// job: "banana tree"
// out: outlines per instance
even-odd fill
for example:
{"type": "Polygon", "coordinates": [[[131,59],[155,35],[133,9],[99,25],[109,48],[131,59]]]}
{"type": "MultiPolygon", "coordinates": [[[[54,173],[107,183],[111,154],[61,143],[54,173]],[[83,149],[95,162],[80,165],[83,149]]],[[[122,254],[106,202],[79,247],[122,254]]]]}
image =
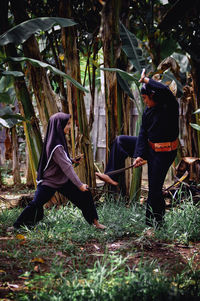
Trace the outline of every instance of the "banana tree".
{"type": "MultiPolygon", "coordinates": [[[[19,103],[19,107],[21,115],[18,115],[17,118],[20,116],[23,121],[24,130],[29,154],[29,162],[31,167],[32,175],[33,180],[36,187],[36,172],[42,147],[42,139],[38,121],[35,115],[34,109],[32,103],[31,97],[24,80],[23,73],[19,72],[22,75],[18,77],[14,77],[14,80],[12,80],[12,87],[6,86],[5,90],[5,82],[0,81],[0,86],[1,90],[0,97],[3,93],[4,97],[0,99],[4,103],[12,103],[11,97],[17,99],[19,103]],[[26,122],[25,120],[26,117],[26,122]]],[[[2,118],[7,118],[7,116],[3,115],[2,118]]],[[[21,66],[17,66],[18,68],[21,66]]],[[[12,119],[14,118],[12,115],[12,119]]]]}
{"type": "MultiPolygon", "coordinates": [[[[27,54],[29,54],[25,57],[30,57],[30,59],[34,59],[37,61],[43,61],[40,53],[38,44],[34,35],[39,31],[47,31],[53,27],[56,23],[62,27],[65,26],[74,26],[76,23],[72,20],[61,18],[49,17],[37,18],[30,20],[25,20],[29,18],[24,7],[21,7],[23,1],[21,1],[16,5],[16,1],[11,1],[12,9],[17,23],[21,22],[16,26],[10,29],[2,35],[0,37],[0,45],[7,45],[11,43],[18,44],[22,44],[25,56],[27,54]]],[[[57,104],[57,97],[52,89],[46,70],[41,66],[37,66],[37,68],[27,60],[27,63],[29,75],[37,103],[37,107],[39,112],[40,119],[42,123],[44,130],[45,131],[49,117],[50,116],[58,111],[57,104]]]]}
{"type": "MultiPolygon", "coordinates": [[[[77,151],[81,151],[84,155],[84,159],[77,169],[77,172],[82,181],[86,181],[90,186],[94,187],[96,186],[96,182],[94,170],[94,162],[91,143],[90,134],[86,112],[83,90],[78,89],[68,81],[67,84],[67,97],[68,101],[69,111],[72,117],[71,140],[72,138],[72,153],[74,156],[77,151]]],[[[62,28],[61,35],[62,44],[64,52],[64,60],[66,73],[70,74],[70,76],[74,78],[79,82],[81,82],[80,67],[80,60],[78,48],[78,32],[76,27],[72,27],[70,28],[62,28]]],[[[67,1],[61,0],[60,5],[59,14],[63,17],[67,16],[72,18],[73,14],[72,6],[73,1],[67,1]]]]}
{"type": "MultiPolygon", "coordinates": [[[[120,41],[119,28],[119,21],[118,23],[122,2],[121,0],[116,2],[115,0],[106,1],[102,11],[101,18],[101,23],[102,29],[101,34],[103,50],[104,58],[104,68],[113,68],[118,65],[121,49],[120,41]]],[[[105,71],[104,75],[105,91],[105,98],[106,120],[106,163],[108,160],[108,151],[110,148],[113,141],[120,130],[120,125],[119,118],[122,116],[118,116],[118,109],[120,105],[117,92],[117,82],[116,73],[112,73],[104,69],[105,71]]]]}
{"type": "MultiPolygon", "coordinates": [[[[0,45],[4,45],[6,49],[7,58],[2,60],[1,66],[8,64],[11,69],[15,70],[15,66],[19,70],[23,70],[21,66],[22,62],[27,62],[36,68],[44,70],[48,68],[52,72],[65,78],[82,90],[88,91],[75,80],[63,72],[51,65],[38,60],[26,57],[16,57],[16,51],[13,45],[13,43],[19,44],[29,39],[31,35],[39,30],[47,30],[56,24],[63,26],[72,26],[76,23],[72,20],[61,18],[38,18],[36,19],[26,21],[12,28],[0,36],[0,45]]],[[[19,80],[15,79],[15,87],[17,98],[22,105],[21,108],[21,114],[31,121],[30,123],[24,123],[24,127],[28,149],[33,178],[35,181],[36,175],[36,171],[42,146],[42,141],[38,122],[32,105],[32,101],[30,95],[23,77],[21,76],[19,80]]],[[[42,101],[37,94],[36,100],[38,100],[39,106],[38,110],[40,114],[40,118],[45,129],[48,118],[54,111],[51,109],[51,105],[47,105],[50,97],[45,96],[42,101]]],[[[55,95],[52,100],[51,96],[50,99],[54,107],[56,106],[55,93],[51,92],[55,95]]],[[[23,75],[22,72],[17,75],[23,75]]],[[[4,70],[3,72],[9,72],[4,70]]],[[[51,87],[49,91],[52,91],[51,87]]],[[[44,76],[46,77],[46,72],[44,76]]]]}

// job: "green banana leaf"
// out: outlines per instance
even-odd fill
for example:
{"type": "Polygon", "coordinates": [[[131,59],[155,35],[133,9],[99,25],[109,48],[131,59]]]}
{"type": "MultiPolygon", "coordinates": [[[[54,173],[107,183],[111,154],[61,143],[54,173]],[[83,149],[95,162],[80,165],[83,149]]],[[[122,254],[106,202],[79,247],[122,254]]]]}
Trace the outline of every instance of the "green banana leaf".
{"type": "Polygon", "coordinates": [[[135,98],[131,90],[134,82],[139,89],[138,77],[123,70],[116,68],[100,68],[101,70],[115,72],[117,73],[117,79],[119,84],[123,90],[130,98],[135,104],[137,108],[139,114],[141,114],[141,111],[140,106],[135,99],[135,98]]]}
{"type": "Polygon", "coordinates": [[[56,68],[49,64],[42,62],[38,60],[26,57],[10,57],[5,60],[7,61],[11,60],[15,62],[22,62],[26,61],[30,62],[33,66],[38,67],[46,68],[50,70],[55,74],[59,75],[67,79],[74,85],[79,89],[85,92],[90,92],[85,88],[78,82],[74,79],[70,77],[70,76],[56,68]]]}
{"type": "Polygon", "coordinates": [[[4,91],[0,92],[0,102],[6,103],[9,104],[13,104],[13,106],[16,99],[16,95],[14,87],[13,86],[9,88],[4,91]]]}
{"type": "Polygon", "coordinates": [[[8,93],[7,92],[4,92],[0,93],[0,102],[3,103],[10,103],[10,97],[8,93]]]}
{"type": "Polygon", "coordinates": [[[142,49],[139,46],[138,41],[135,35],[132,33],[120,22],[120,36],[122,43],[122,48],[131,63],[139,73],[141,73],[143,68],[146,68],[147,70],[147,64],[145,58],[144,58],[142,49]]]}
{"type": "Polygon", "coordinates": [[[17,71],[11,71],[7,70],[9,71],[4,71],[0,73],[0,76],[9,76],[20,77],[25,75],[21,72],[17,71]]]}
{"type": "Polygon", "coordinates": [[[117,79],[121,87],[124,91],[124,92],[128,94],[129,97],[133,100],[134,100],[134,96],[130,88],[131,83],[134,81],[136,81],[136,78],[135,78],[130,74],[127,72],[117,68],[101,68],[99,69],[105,71],[116,72],[117,74],[117,79]]]}
{"type": "Polygon", "coordinates": [[[190,122],[191,127],[199,131],[200,131],[200,125],[195,124],[191,123],[190,122]]]}
{"type": "Polygon", "coordinates": [[[130,84],[125,79],[118,74],[120,73],[117,73],[117,80],[123,90],[130,98],[130,99],[134,100],[134,96],[130,88],[130,84]]]}
{"type": "Polygon", "coordinates": [[[12,76],[5,76],[0,79],[0,103],[13,104],[14,104],[15,98],[16,100],[16,95],[14,87],[13,82],[12,76]]]}
{"type": "Polygon", "coordinates": [[[123,79],[128,81],[130,82],[135,81],[138,79],[131,74],[123,70],[116,68],[100,68],[100,70],[106,71],[117,72],[120,74],[123,79]]]}
{"type": "Polygon", "coordinates": [[[0,92],[4,92],[8,91],[12,86],[13,89],[14,80],[13,82],[13,77],[11,76],[4,76],[0,78],[0,92]]]}
{"type": "Polygon", "coordinates": [[[1,108],[0,113],[0,125],[2,125],[4,127],[11,128],[17,124],[22,121],[23,121],[27,120],[19,114],[14,114],[12,110],[9,106],[5,106],[7,107],[1,108]]]}
{"type": "Polygon", "coordinates": [[[10,43],[19,44],[23,43],[33,34],[34,34],[39,31],[47,31],[55,25],[57,24],[61,26],[62,27],[67,27],[76,25],[77,23],[70,19],[65,18],[51,17],[39,17],[41,18],[37,18],[25,21],[3,33],[0,37],[0,45],[6,45],[10,43]]]}

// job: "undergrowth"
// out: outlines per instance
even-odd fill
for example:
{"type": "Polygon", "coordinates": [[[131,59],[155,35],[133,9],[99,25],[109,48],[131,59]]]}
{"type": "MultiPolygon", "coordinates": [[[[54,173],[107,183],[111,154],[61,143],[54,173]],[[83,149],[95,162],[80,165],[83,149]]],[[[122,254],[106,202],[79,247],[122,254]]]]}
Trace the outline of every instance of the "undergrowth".
{"type": "MultiPolygon", "coordinates": [[[[141,241],[147,239],[174,243],[178,241],[186,245],[195,241],[199,241],[200,225],[200,211],[198,205],[194,205],[191,199],[186,200],[175,207],[167,211],[163,228],[154,231],[154,236],[146,238],[145,234],[148,229],[145,225],[145,207],[135,203],[127,208],[123,200],[115,201],[110,198],[98,205],[97,209],[100,222],[107,226],[105,231],[98,230],[86,223],[79,210],[72,205],[67,206],[57,209],[45,210],[45,218],[32,229],[23,228],[15,234],[14,239],[7,240],[7,248],[4,252],[4,256],[8,257],[9,271],[16,269],[16,265],[20,266],[17,278],[24,279],[24,289],[18,292],[10,292],[7,297],[11,300],[50,300],[54,301],[69,300],[179,300],[194,300],[199,297],[200,271],[189,262],[185,265],[185,269],[175,275],[168,275],[164,267],[155,260],[141,257],[137,265],[132,259],[138,250],[133,247],[126,252],[109,250],[107,245],[126,238],[126,242],[133,240],[141,241]],[[93,248],[91,253],[87,252],[91,244],[93,248]],[[37,271],[35,267],[41,265],[41,269],[37,271]],[[93,251],[95,245],[97,252],[93,251]],[[46,269],[42,268],[46,263],[46,269]]],[[[0,214],[1,236],[5,234],[5,229],[13,223],[21,210],[17,208],[10,210],[5,210],[0,214]]],[[[3,274],[2,283],[6,283],[11,277],[8,272],[3,274]]],[[[2,271],[6,270],[6,266],[1,266],[2,271]]]]}

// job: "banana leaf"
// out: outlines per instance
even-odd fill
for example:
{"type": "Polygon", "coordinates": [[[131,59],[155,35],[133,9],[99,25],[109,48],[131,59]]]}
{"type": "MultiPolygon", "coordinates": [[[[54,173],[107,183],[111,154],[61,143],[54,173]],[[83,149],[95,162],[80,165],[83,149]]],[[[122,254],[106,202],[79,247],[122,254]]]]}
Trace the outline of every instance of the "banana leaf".
{"type": "Polygon", "coordinates": [[[15,90],[13,86],[13,81],[9,82],[11,81],[0,81],[0,103],[13,104],[14,104],[15,98],[16,100],[16,95],[15,90]],[[9,85],[12,83],[12,86],[9,85]]]}
{"type": "Polygon", "coordinates": [[[12,110],[8,105],[7,107],[1,108],[0,113],[0,125],[2,125],[4,127],[11,128],[17,124],[22,121],[26,121],[24,120],[26,119],[19,114],[14,114],[12,110]]]}
{"type": "Polygon", "coordinates": [[[85,92],[90,92],[85,88],[81,85],[81,84],[71,77],[65,73],[63,72],[51,65],[38,60],[26,57],[10,57],[5,60],[7,61],[11,60],[15,62],[22,62],[26,61],[30,62],[33,66],[38,67],[46,68],[50,70],[55,74],[59,75],[67,79],[74,85],[79,89],[85,92]]]}
{"type": "Polygon", "coordinates": [[[127,81],[117,73],[117,78],[118,82],[123,90],[130,98],[130,99],[134,100],[134,96],[130,88],[130,84],[127,82],[129,81],[127,81]]]}
{"type": "Polygon", "coordinates": [[[129,82],[136,81],[137,81],[137,78],[135,77],[131,74],[123,70],[116,68],[100,68],[100,70],[107,71],[116,72],[120,73],[118,74],[122,76],[120,77],[123,77],[123,79],[129,81],[129,82]]]}
{"type": "Polygon", "coordinates": [[[12,76],[2,76],[0,79],[0,92],[4,92],[8,91],[11,87],[14,89],[13,87],[14,83],[13,78],[12,76]]]}
{"type": "Polygon", "coordinates": [[[13,98],[11,98],[11,96],[9,92],[3,92],[1,93],[0,91],[0,103],[12,104],[13,102],[13,98]]]}
{"type": "Polygon", "coordinates": [[[139,89],[138,77],[125,71],[117,68],[100,68],[101,70],[115,72],[117,73],[117,79],[119,84],[123,90],[130,98],[135,104],[137,108],[139,114],[141,114],[141,111],[140,106],[136,101],[131,89],[133,85],[134,82],[135,84],[138,88],[139,89]]]}
{"type": "Polygon", "coordinates": [[[25,21],[3,33],[0,37],[0,45],[6,45],[10,43],[19,44],[23,43],[32,35],[38,32],[39,31],[47,31],[55,25],[59,25],[62,27],[67,27],[76,25],[77,23],[70,19],[65,18],[51,17],[40,17],[42,18],[37,18],[25,21]]]}
{"type": "Polygon", "coordinates": [[[9,71],[4,71],[0,73],[1,76],[9,76],[20,77],[25,75],[21,72],[17,71],[11,71],[7,70],[9,71]]]}
{"type": "Polygon", "coordinates": [[[120,36],[122,43],[122,48],[131,63],[140,74],[143,68],[146,68],[147,70],[147,64],[145,59],[143,55],[142,49],[139,46],[138,41],[135,35],[132,33],[120,22],[120,36]]]}
{"type": "Polygon", "coordinates": [[[199,131],[200,131],[200,125],[196,124],[190,123],[191,127],[199,131]]]}

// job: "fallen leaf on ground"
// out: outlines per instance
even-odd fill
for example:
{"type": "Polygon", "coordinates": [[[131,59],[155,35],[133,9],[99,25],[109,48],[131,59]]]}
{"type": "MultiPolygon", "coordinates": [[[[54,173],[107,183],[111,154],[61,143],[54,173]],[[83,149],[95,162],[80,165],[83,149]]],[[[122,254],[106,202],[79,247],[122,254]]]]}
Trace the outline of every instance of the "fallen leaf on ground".
{"type": "Polygon", "coordinates": [[[21,234],[17,234],[16,237],[17,239],[21,240],[25,240],[27,238],[25,236],[21,234]]]}
{"type": "Polygon", "coordinates": [[[32,262],[36,262],[43,263],[45,262],[44,259],[40,258],[36,258],[38,257],[34,258],[30,261],[32,262]]]}

